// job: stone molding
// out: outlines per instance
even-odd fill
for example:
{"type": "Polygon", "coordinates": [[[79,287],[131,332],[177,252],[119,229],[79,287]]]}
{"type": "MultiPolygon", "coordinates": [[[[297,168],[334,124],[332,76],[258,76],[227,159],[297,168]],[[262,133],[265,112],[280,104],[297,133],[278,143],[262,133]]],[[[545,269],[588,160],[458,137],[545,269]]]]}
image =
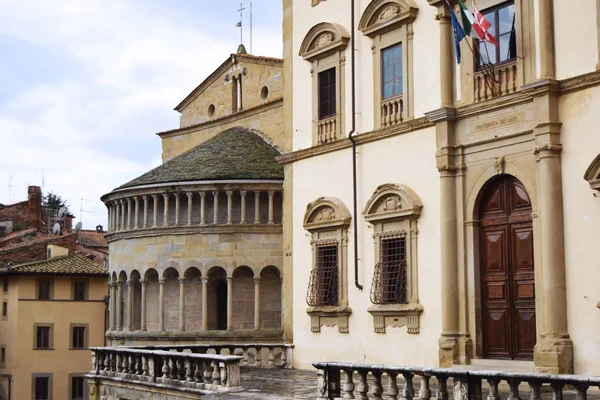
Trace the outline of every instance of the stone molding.
{"type": "Polygon", "coordinates": [[[303,220],[304,229],[311,231],[341,227],[348,227],[350,223],[351,215],[344,203],[339,199],[332,197],[321,197],[307,205],[303,220]]]}
{"type": "Polygon", "coordinates": [[[338,24],[323,22],[312,27],[307,33],[300,46],[299,55],[311,63],[316,59],[325,57],[337,51],[342,51],[346,49],[350,37],[345,28],[338,24]]]}
{"type": "Polygon", "coordinates": [[[374,318],[374,331],[377,333],[386,333],[386,327],[389,326],[396,328],[406,326],[408,334],[418,334],[420,331],[420,315],[423,311],[423,306],[419,304],[387,304],[383,305],[370,305],[367,310],[374,318]]]}
{"type": "Polygon", "coordinates": [[[417,4],[412,0],[375,0],[370,2],[363,13],[359,23],[358,28],[364,34],[372,38],[382,33],[396,29],[402,25],[411,23],[415,20],[418,10],[417,4]]]}
{"type": "MultiPolygon", "coordinates": [[[[584,174],[584,178],[589,184],[592,189],[600,193],[600,153],[592,162],[584,174]]],[[[600,302],[598,305],[600,309],[600,302]]]]}
{"type": "Polygon", "coordinates": [[[338,333],[349,333],[349,325],[348,321],[352,311],[350,307],[346,306],[315,306],[307,308],[307,314],[309,314],[311,318],[311,332],[320,332],[322,325],[329,327],[338,326],[338,333]]]}
{"type": "Polygon", "coordinates": [[[411,218],[418,218],[423,207],[423,203],[414,190],[407,186],[402,184],[385,184],[378,186],[371,198],[368,200],[362,213],[367,222],[378,222],[382,220],[402,219],[411,218]]]}
{"type": "Polygon", "coordinates": [[[311,0],[311,6],[314,7],[318,5],[320,3],[325,1],[327,0],[311,0]]]}

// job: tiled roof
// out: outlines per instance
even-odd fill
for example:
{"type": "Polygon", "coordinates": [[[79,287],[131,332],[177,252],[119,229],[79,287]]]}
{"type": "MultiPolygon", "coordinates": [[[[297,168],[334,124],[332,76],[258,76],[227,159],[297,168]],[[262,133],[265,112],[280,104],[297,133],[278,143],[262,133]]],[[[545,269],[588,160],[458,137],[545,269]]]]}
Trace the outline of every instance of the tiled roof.
{"type": "Polygon", "coordinates": [[[258,60],[262,60],[266,61],[283,63],[283,59],[281,58],[275,58],[271,57],[259,56],[248,54],[235,54],[234,56],[236,57],[252,59],[258,60]]]}
{"type": "Polygon", "coordinates": [[[29,232],[29,230],[19,231],[24,233],[21,235],[17,235],[11,239],[21,237],[21,241],[15,241],[5,240],[2,242],[0,242],[0,253],[7,251],[12,251],[18,249],[25,248],[37,244],[43,243],[50,242],[61,239],[74,234],[68,234],[60,236],[56,236],[51,234],[42,232],[34,229],[34,232],[29,232]]]}
{"type": "Polygon", "coordinates": [[[96,247],[108,247],[108,243],[104,236],[107,232],[98,232],[95,230],[80,230],[79,233],[79,243],[83,246],[95,248],[96,247]]]}
{"type": "Polygon", "coordinates": [[[76,253],[71,255],[56,257],[51,259],[17,265],[16,266],[0,268],[0,275],[21,274],[49,274],[72,275],[108,275],[108,268],[95,263],[81,254],[76,253]]]}
{"type": "Polygon", "coordinates": [[[3,246],[3,243],[19,238],[30,235],[32,235],[36,236],[37,229],[35,228],[31,228],[29,229],[28,229],[12,232],[2,237],[0,237],[0,248],[4,247],[3,246]]]}
{"type": "Polygon", "coordinates": [[[213,180],[231,180],[238,179],[245,180],[256,179],[265,180],[274,179],[283,180],[283,166],[276,161],[276,157],[282,155],[279,151],[254,132],[246,128],[240,127],[235,127],[222,132],[185,153],[168,161],[162,165],[123,185],[119,188],[128,188],[143,185],[173,182],[213,180]]]}

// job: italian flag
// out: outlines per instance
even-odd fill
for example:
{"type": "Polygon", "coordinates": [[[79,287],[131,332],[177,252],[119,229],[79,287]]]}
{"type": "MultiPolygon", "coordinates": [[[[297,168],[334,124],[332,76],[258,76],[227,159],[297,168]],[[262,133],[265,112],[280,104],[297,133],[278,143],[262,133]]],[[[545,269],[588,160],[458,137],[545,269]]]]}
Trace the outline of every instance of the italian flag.
{"type": "Polygon", "coordinates": [[[472,3],[473,12],[472,13],[465,5],[462,0],[458,0],[461,11],[461,17],[465,34],[478,39],[489,42],[497,46],[498,44],[495,38],[487,32],[487,31],[491,25],[476,7],[474,0],[472,3]]]}

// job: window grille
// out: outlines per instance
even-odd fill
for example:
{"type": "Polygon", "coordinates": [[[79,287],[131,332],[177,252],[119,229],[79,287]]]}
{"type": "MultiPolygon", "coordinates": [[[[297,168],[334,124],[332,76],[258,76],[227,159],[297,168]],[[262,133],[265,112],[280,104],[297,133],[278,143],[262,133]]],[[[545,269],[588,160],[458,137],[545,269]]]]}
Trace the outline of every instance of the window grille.
{"type": "Polygon", "coordinates": [[[407,287],[406,241],[405,237],[396,237],[381,240],[380,249],[380,261],[375,267],[371,291],[371,302],[375,304],[403,304],[407,303],[407,287]]]}
{"type": "Polygon", "coordinates": [[[317,254],[316,265],[311,272],[306,302],[310,306],[333,306],[338,305],[338,247],[335,243],[334,245],[322,245],[317,247],[317,254]]]}

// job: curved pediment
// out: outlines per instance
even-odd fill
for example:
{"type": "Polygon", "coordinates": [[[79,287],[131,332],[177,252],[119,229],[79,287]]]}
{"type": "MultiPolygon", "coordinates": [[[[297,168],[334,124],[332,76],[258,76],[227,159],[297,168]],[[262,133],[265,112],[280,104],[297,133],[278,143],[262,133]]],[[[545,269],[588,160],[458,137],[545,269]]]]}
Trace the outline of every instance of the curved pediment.
{"type": "Polygon", "coordinates": [[[584,175],[584,179],[589,183],[592,188],[596,190],[600,190],[600,153],[592,162],[586,171],[584,175]]]}
{"type": "Polygon", "coordinates": [[[349,39],[349,35],[342,25],[324,22],[316,25],[309,30],[304,39],[300,47],[299,55],[308,61],[313,61],[314,59],[324,57],[336,51],[340,51],[345,49],[349,39]]]}
{"type": "Polygon", "coordinates": [[[385,31],[395,29],[404,24],[413,22],[418,11],[418,7],[413,0],[373,0],[366,8],[360,20],[358,29],[368,36],[372,37],[385,31]]]}
{"type": "Polygon", "coordinates": [[[308,204],[305,213],[303,223],[305,229],[310,230],[341,226],[349,226],[351,215],[343,202],[337,198],[331,197],[321,197],[308,204]]]}
{"type": "Polygon", "coordinates": [[[366,221],[375,221],[385,219],[418,217],[420,215],[423,205],[419,197],[410,187],[400,184],[385,184],[378,187],[372,196],[366,204],[363,213],[366,221]]]}

